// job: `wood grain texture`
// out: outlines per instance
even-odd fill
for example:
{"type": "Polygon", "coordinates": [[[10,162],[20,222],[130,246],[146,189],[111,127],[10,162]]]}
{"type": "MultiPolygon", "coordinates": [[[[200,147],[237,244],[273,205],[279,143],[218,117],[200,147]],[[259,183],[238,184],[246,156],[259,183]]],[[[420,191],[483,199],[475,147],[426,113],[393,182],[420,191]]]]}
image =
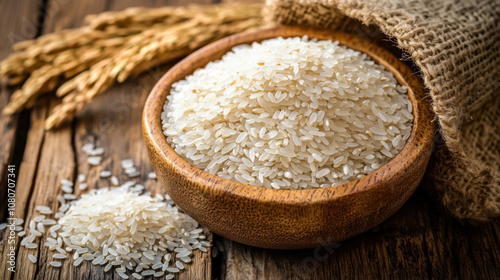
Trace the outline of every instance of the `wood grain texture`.
{"type": "MultiPolygon", "coordinates": [[[[0,1],[0,11],[7,11],[17,16],[13,18],[6,16],[0,17],[0,60],[2,60],[10,54],[12,45],[20,41],[34,38],[38,30],[38,18],[40,10],[41,1],[31,1],[24,0],[20,1],[0,1]]],[[[18,114],[12,116],[0,115],[0,193],[6,193],[6,166],[13,161],[12,157],[15,143],[16,133],[18,129],[18,114]]],[[[5,107],[9,100],[10,95],[14,90],[14,88],[8,88],[4,83],[0,83],[0,108],[5,107]]],[[[5,217],[6,208],[2,207],[0,210],[0,217],[5,217]]],[[[3,197],[1,202],[4,202],[3,197]]]]}
{"type": "Polygon", "coordinates": [[[388,51],[356,36],[343,32],[300,27],[283,26],[234,35],[209,45],[190,55],[167,72],[154,88],[145,105],[143,121],[143,132],[150,157],[160,181],[174,201],[191,216],[214,232],[230,239],[252,246],[277,249],[295,249],[315,247],[322,243],[342,241],[370,229],[394,214],[411,195],[421,180],[432,151],[434,130],[433,115],[419,80],[406,65],[399,61],[388,51]],[[171,85],[211,61],[218,59],[235,45],[246,44],[280,36],[292,37],[306,35],[312,38],[333,40],[365,53],[394,74],[400,83],[408,88],[408,93],[414,109],[414,120],[411,136],[401,151],[384,166],[362,178],[337,187],[297,190],[277,190],[245,185],[218,177],[194,167],[181,157],[168,145],[163,133],[160,116],[171,85]]]}
{"type": "MultiPolygon", "coordinates": [[[[38,18],[40,10],[41,1],[19,0],[21,1],[0,1],[0,59],[6,58],[11,52],[11,48],[13,44],[23,40],[35,38],[38,30],[38,18]],[[5,15],[8,12],[10,16],[5,15]]],[[[7,174],[6,167],[14,162],[14,147],[16,143],[16,132],[20,129],[24,129],[19,122],[19,115],[9,116],[0,115],[0,206],[0,218],[10,218],[7,212],[7,174]]],[[[33,176],[29,176],[24,180],[18,177],[22,174],[18,173],[16,192],[16,201],[14,218],[24,218],[25,214],[26,206],[29,201],[30,191],[32,184],[33,176]]],[[[10,279],[13,274],[7,269],[12,266],[7,263],[7,255],[10,251],[11,244],[8,243],[7,235],[11,233],[8,229],[0,233],[0,279],[10,279]]],[[[26,164],[36,164],[37,160],[37,143],[41,141],[40,135],[34,132],[29,136],[33,145],[31,162],[26,164]]],[[[7,88],[3,83],[0,87],[0,108],[2,108],[7,104],[10,94],[15,90],[12,88],[7,88]]],[[[14,239],[17,244],[20,242],[20,237],[14,239]]],[[[20,172],[19,166],[16,166],[16,172],[20,172]]],[[[38,110],[35,114],[45,114],[38,110]]],[[[17,249],[13,251],[17,254],[17,249]]]]}
{"type": "MultiPolygon", "coordinates": [[[[71,128],[67,130],[43,132],[45,133],[40,152],[40,156],[36,172],[33,189],[31,190],[32,196],[28,204],[28,209],[26,214],[25,221],[29,221],[40,214],[35,211],[36,206],[41,205],[45,205],[51,208],[54,213],[56,212],[58,207],[57,196],[60,192],[60,181],[63,179],[73,178],[75,165],[74,157],[71,144],[72,140],[71,128]]],[[[54,253],[49,251],[44,245],[46,237],[37,239],[34,243],[38,244],[38,249],[28,249],[24,247],[19,248],[18,257],[18,267],[19,271],[15,274],[13,279],[33,279],[36,277],[44,277],[41,279],[56,279],[60,277],[63,269],[54,269],[47,264],[53,260],[49,257],[54,253]],[[32,254],[38,257],[38,261],[37,265],[32,264],[28,259],[28,254],[32,254]]],[[[57,103],[52,100],[47,108],[54,108],[57,103]]],[[[69,262],[65,262],[64,267],[69,266],[69,262]]],[[[37,126],[30,129],[39,129],[37,126]]],[[[25,158],[31,155],[25,154],[25,158]]],[[[19,172],[25,172],[24,168],[19,172]]]]}

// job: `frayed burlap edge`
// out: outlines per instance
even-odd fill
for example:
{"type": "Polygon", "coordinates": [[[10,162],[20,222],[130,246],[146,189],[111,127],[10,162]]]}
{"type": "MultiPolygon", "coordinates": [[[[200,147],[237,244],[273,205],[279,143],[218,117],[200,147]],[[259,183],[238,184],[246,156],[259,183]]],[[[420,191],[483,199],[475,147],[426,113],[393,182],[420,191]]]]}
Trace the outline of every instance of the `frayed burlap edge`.
{"type": "Polygon", "coordinates": [[[473,121],[464,126],[462,130],[464,152],[468,157],[454,156],[448,148],[441,142],[437,141],[437,149],[430,163],[428,175],[432,180],[445,207],[454,215],[459,218],[474,221],[486,221],[497,216],[500,211],[500,176],[499,172],[500,160],[500,88],[480,109],[475,111],[471,117],[473,121]]]}

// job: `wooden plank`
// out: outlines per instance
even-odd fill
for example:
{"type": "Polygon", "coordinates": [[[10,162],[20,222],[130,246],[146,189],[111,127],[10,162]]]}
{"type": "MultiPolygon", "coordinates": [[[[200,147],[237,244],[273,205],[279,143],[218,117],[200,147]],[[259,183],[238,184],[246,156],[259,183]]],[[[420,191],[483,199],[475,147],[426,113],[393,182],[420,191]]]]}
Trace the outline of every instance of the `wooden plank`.
{"type": "MultiPolygon", "coordinates": [[[[29,206],[30,198],[32,198],[32,191],[39,159],[40,149],[42,145],[44,138],[43,120],[48,116],[48,110],[47,106],[41,106],[32,110],[31,115],[31,128],[29,131],[23,158],[21,165],[17,167],[19,170],[16,189],[16,202],[15,217],[25,218],[27,210],[29,206]]],[[[6,263],[2,261],[0,264],[0,279],[10,279],[10,276],[5,268],[6,263]]],[[[18,267],[25,265],[24,260],[17,253],[17,263],[18,267]]],[[[7,244],[2,244],[5,246],[0,246],[2,250],[0,257],[1,260],[6,254],[7,244]]],[[[19,269],[17,269],[16,275],[24,275],[26,271],[19,269]]],[[[21,238],[17,237],[15,240],[16,245],[20,243],[21,238]]]]}
{"type": "MultiPolygon", "coordinates": [[[[26,222],[41,214],[35,212],[35,207],[41,205],[49,206],[55,214],[58,206],[57,195],[60,191],[60,181],[63,179],[72,178],[74,173],[74,164],[72,148],[72,137],[71,130],[65,131],[64,129],[60,131],[53,131],[45,132],[44,139],[41,150],[33,189],[26,218],[26,222]]],[[[18,254],[19,260],[19,272],[14,275],[14,279],[33,279],[36,277],[42,277],[42,279],[57,279],[61,270],[55,269],[49,269],[48,262],[52,260],[48,256],[48,251],[44,246],[46,235],[41,238],[37,239],[34,243],[38,244],[38,249],[29,249],[21,247],[18,254]],[[35,255],[38,259],[38,265],[33,265],[28,259],[29,254],[35,255]]],[[[57,103],[53,101],[48,106],[51,110],[57,103]]],[[[43,122],[37,124],[43,127],[43,122]]],[[[50,255],[54,254],[51,251],[50,255]]]]}
{"type": "Polygon", "coordinates": [[[500,275],[500,246],[498,238],[500,225],[498,221],[476,227],[463,225],[449,217],[445,210],[430,199],[422,190],[418,190],[410,200],[401,210],[388,220],[370,231],[337,245],[320,247],[313,249],[293,251],[268,250],[246,246],[219,237],[223,242],[225,249],[221,279],[381,279],[421,279],[425,278],[438,279],[494,279],[500,275]]]}
{"type": "MultiPolygon", "coordinates": [[[[18,126],[18,115],[10,116],[0,115],[0,135],[3,135],[0,138],[0,193],[4,195],[7,191],[7,184],[6,180],[7,178],[6,169],[9,164],[12,163],[14,149],[15,139],[16,134],[18,126]]],[[[4,108],[7,104],[10,96],[11,90],[7,89],[5,85],[1,85],[0,92],[0,108],[4,108]]],[[[3,206],[0,210],[0,219],[3,219],[6,215],[7,208],[3,206]]],[[[1,203],[6,203],[6,196],[1,199],[1,203]]]]}
{"type": "MultiPolygon", "coordinates": [[[[9,15],[0,16],[0,60],[5,59],[12,51],[12,45],[22,40],[31,39],[35,37],[37,32],[37,16],[40,9],[40,1],[0,1],[0,11],[8,11],[9,15]]],[[[18,126],[18,115],[10,116],[0,115],[0,152],[0,193],[3,194],[6,192],[6,168],[9,163],[12,163],[12,159],[16,134],[18,126]]],[[[3,82],[0,87],[0,109],[4,108],[8,102],[13,89],[8,88],[3,82]]],[[[6,207],[0,207],[0,218],[5,218],[6,207]]],[[[5,202],[2,197],[1,203],[5,202]]]]}
{"type": "MultiPolygon", "coordinates": [[[[0,39],[0,60],[2,60],[10,54],[12,45],[22,40],[30,39],[35,37],[38,30],[38,19],[41,1],[35,1],[21,0],[19,1],[4,1],[0,2],[0,39]]],[[[16,141],[16,136],[19,126],[19,115],[9,116],[0,115],[0,158],[0,194],[1,199],[0,218],[5,218],[10,217],[7,212],[7,174],[6,167],[15,160],[13,152],[16,141]]],[[[11,250],[12,244],[9,243],[7,236],[11,234],[10,230],[5,230],[0,233],[0,279],[11,279],[12,273],[8,268],[12,266],[7,262],[10,258],[7,254],[14,252],[16,265],[19,264],[17,253],[17,249],[11,250]]],[[[24,218],[24,214],[31,186],[30,182],[24,181],[17,177],[14,218],[24,218]]],[[[7,104],[13,89],[2,85],[0,89],[0,108],[2,108],[7,104]]],[[[30,142],[35,143],[42,140],[33,132],[28,137],[30,142]]],[[[32,162],[36,162],[38,150],[31,150],[32,154],[32,162]]],[[[19,244],[19,237],[16,236],[13,240],[15,244],[19,244]]],[[[15,166],[15,173],[19,172],[20,166],[15,166]]],[[[34,114],[43,114],[43,112],[38,111],[34,114]]],[[[16,266],[15,271],[19,271],[16,266]]]]}
{"type": "MultiPolygon", "coordinates": [[[[58,206],[57,196],[60,191],[60,179],[70,179],[74,178],[75,163],[72,144],[73,132],[71,125],[49,132],[43,131],[43,122],[48,114],[58,102],[52,99],[36,108],[31,115],[34,122],[30,128],[30,134],[42,133],[43,141],[36,142],[28,142],[23,161],[30,159],[30,150],[40,150],[38,164],[25,164],[21,166],[20,175],[20,180],[34,181],[29,202],[25,220],[29,221],[40,214],[35,212],[35,207],[39,205],[48,205],[55,212],[58,206]],[[46,116],[35,115],[38,109],[44,111],[46,116]]],[[[100,12],[106,9],[101,1],[86,1],[85,5],[79,2],[67,2],[53,1],[48,3],[48,11],[43,29],[43,33],[51,32],[65,28],[80,26],[83,22],[84,14],[100,12]]],[[[47,264],[52,260],[48,257],[53,254],[44,247],[45,235],[37,240],[38,248],[29,250],[24,247],[20,248],[18,254],[18,266],[19,272],[14,275],[13,279],[32,279],[36,278],[47,279],[59,279],[62,269],[54,269],[47,264]],[[34,266],[28,259],[28,254],[34,254],[38,259],[38,263],[34,266]]],[[[66,266],[71,265],[67,261],[66,266]]]]}

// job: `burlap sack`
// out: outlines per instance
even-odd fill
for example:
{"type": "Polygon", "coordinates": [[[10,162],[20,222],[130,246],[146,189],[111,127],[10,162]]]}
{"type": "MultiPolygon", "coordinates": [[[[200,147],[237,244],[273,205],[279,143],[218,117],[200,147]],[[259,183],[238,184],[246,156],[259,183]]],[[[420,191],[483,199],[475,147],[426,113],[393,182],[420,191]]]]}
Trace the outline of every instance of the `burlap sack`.
{"type": "Polygon", "coordinates": [[[305,25],[332,28],[344,28],[350,25],[345,23],[357,21],[369,26],[376,26],[386,35],[397,43],[398,47],[408,53],[418,67],[418,71],[430,93],[444,143],[437,140],[436,145],[437,150],[427,172],[440,195],[443,203],[450,212],[458,218],[483,221],[500,215],[500,48],[500,0],[459,1],[455,0],[267,0],[265,12],[268,18],[282,24],[305,25]]]}

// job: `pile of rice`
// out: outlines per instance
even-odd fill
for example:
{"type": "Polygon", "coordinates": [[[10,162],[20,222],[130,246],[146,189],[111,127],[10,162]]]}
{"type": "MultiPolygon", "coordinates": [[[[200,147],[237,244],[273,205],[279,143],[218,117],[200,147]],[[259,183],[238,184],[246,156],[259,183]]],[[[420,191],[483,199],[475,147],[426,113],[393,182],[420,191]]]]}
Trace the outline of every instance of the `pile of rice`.
{"type": "MultiPolygon", "coordinates": [[[[64,195],[58,195],[59,208],[51,219],[53,212],[50,206],[37,205],[35,209],[40,215],[33,218],[25,229],[22,225],[25,222],[21,219],[12,220],[11,230],[18,232],[18,236],[23,238],[19,244],[32,252],[27,258],[33,263],[38,263],[38,238],[49,235],[43,245],[55,253],[50,256],[49,266],[58,268],[63,267],[65,260],[72,259],[73,266],[79,266],[85,261],[104,267],[104,273],[114,269],[121,279],[141,279],[152,276],[173,279],[176,273],[182,272],[192,260],[194,251],[207,252],[210,247],[210,243],[196,221],[182,212],[167,195],[157,194],[153,197],[145,190],[144,186],[133,181],[128,181],[120,185],[118,178],[109,171],[100,171],[100,177],[104,180],[109,177],[112,184],[117,187],[109,188],[93,189],[79,197],[74,195],[74,183],[66,179],[61,180],[61,189],[64,195]]],[[[100,156],[104,151],[100,148],[94,149],[90,143],[83,146],[84,152],[91,157],[98,151],[100,156]]],[[[85,191],[88,186],[85,174],[79,174],[77,178],[78,188],[85,191]]],[[[125,173],[130,177],[126,170],[135,168],[132,158],[121,161],[125,173]]],[[[147,175],[151,179],[157,178],[153,172],[147,175]]],[[[5,229],[8,225],[4,223],[0,225],[0,230],[5,229]]]]}
{"type": "MultiPolygon", "coordinates": [[[[134,191],[128,185],[116,188],[94,189],[87,194],[83,194],[79,200],[74,201],[68,211],[57,222],[62,227],[58,234],[64,245],[74,249],[75,265],[79,265],[84,259],[90,261],[95,265],[104,265],[106,271],[114,267],[121,278],[127,278],[126,270],[132,270],[132,275],[139,279],[143,276],[163,276],[165,272],[176,273],[185,268],[183,263],[190,263],[193,250],[207,251],[205,247],[211,245],[206,241],[201,240],[204,236],[197,222],[179,210],[176,206],[165,202],[161,199],[134,191]],[[178,260],[172,265],[171,261],[174,257],[178,260]]],[[[52,250],[61,246],[60,241],[54,238],[49,238],[46,244],[52,250]]]]}
{"type": "Polygon", "coordinates": [[[331,41],[319,41],[296,37],[287,39],[277,38],[250,45],[237,46],[220,60],[209,63],[205,68],[196,70],[193,74],[174,84],[165,104],[162,116],[163,129],[169,144],[191,164],[212,174],[246,184],[278,189],[297,189],[336,186],[364,176],[385,164],[401,150],[411,133],[413,114],[406,87],[399,86],[393,74],[377,64],[366,55],[331,41]]]}

